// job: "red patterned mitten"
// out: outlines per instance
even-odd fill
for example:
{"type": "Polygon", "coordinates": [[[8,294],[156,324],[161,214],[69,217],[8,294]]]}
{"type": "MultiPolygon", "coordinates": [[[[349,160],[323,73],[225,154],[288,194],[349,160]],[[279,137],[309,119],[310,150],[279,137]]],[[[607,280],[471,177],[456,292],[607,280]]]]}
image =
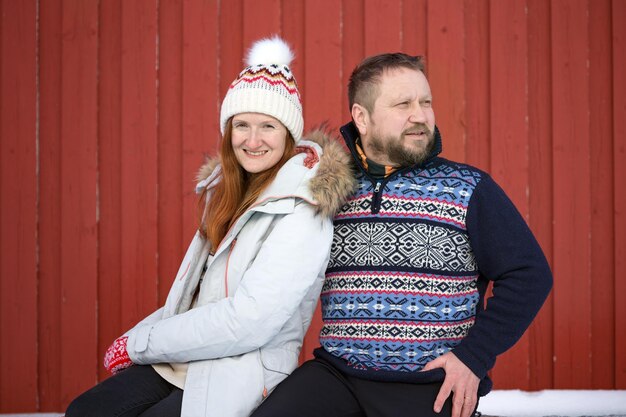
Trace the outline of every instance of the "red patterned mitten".
{"type": "Polygon", "coordinates": [[[126,336],[122,336],[114,341],[112,345],[107,350],[104,356],[104,365],[107,370],[113,374],[114,374],[133,365],[133,363],[129,357],[126,349],[128,337],[126,336]]]}

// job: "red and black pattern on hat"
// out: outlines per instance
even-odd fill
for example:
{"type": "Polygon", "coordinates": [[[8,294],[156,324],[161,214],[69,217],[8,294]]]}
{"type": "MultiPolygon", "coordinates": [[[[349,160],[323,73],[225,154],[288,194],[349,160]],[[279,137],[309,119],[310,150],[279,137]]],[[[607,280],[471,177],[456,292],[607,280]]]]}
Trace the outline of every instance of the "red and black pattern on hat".
{"type": "Polygon", "coordinates": [[[241,83],[260,85],[260,84],[265,83],[275,87],[282,87],[290,94],[296,96],[301,104],[301,98],[296,81],[288,66],[272,64],[273,65],[257,65],[246,67],[232,83],[230,89],[236,88],[241,83]]]}

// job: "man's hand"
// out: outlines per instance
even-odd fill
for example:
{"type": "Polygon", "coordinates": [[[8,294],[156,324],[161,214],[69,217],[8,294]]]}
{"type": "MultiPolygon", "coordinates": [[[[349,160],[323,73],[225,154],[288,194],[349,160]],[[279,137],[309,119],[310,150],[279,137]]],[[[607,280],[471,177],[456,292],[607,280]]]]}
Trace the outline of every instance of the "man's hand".
{"type": "Polygon", "coordinates": [[[448,397],[453,393],[452,404],[452,417],[470,417],[475,409],[477,402],[477,394],[479,382],[479,378],[462,362],[451,352],[449,352],[426,364],[422,371],[426,371],[438,368],[443,368],[446,374],[445,378],[434,404],[434,411],[439,413],[448,397]]]}

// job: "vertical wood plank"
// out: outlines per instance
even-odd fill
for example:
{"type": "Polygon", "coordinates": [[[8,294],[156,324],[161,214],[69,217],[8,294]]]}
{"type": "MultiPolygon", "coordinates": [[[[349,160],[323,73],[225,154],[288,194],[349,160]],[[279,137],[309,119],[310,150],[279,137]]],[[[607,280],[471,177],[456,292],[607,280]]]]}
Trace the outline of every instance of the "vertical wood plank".
{"type": "Polygon", "coordinates": [[[61,274],[62,280],[61,337],[62,345],[60,367],[63,371],[61,378],[62,390],[61,405],[65,406],[77,395],[94,384],[97,378],[97,220],[96,216],[97,204],[97,60],[98,10],[96,1],[68,0],[63,2],[62,37],[61,144],[61,274]]]}
{"type": "Polygon", "coordinates": [[[622,298],[626,291],[626,237],[624,231],[626,227],[626,193],[623,184],[626,173],[626,117],[626,81],[623,75],[626,71],[626,1],[613,0],[612,5],[613,85],[613,105],[614,141],[613,145],[614,189],[614,211],[615,221],[614,226],[615,246],[614,250],[615,258],[615,331],[615,389],[626,389],[626,331],[626,306],[622,298]]]}
{"type": "MultiPolygon", "coordinates": [[[[529,169],[529,224],[551,265],[553,264],[552,248],[553,244],[552,219],[553,207],[552,168],[552,110],[551,83],[550,4],[542,0],[530,0],[528,4],[528,40],[529,118],[529,152],[530,158],[529,169]]],[[[553,311],[553,292],[548,299],[529,330],[530,336],[530,390],[553,388],[553,336],[554,332],[553,311]]]]}
{"type": "Polygon", "coordinates": [[[272,36],[272,35],[281,33],[281,0],[243,0],[243,42],[245,48],[249,48],[254,41],[272,36]]]}
{"type": "Polygon", "coordinates": [[[397,52],[401,49],[402,39],[402,6],[401,2],[390,0],[364,0],[364,27],[367,28],[364,32],[365,41],[364,46],[366,56],[376,55],[382,53],[397,52]],[[372,28],[377,28],[374,30],[369,30],[372,28]]]}
{"type": "Polygon", "coordinates": [[[314,3],[307,2],[305,6],[305,14],[310,23],[305,26],[305,47],[306,53],[305,66],[307,70],[304,86],[306,98],[303,104],[305,123],[309,126],[318,124],[323,121],[328,120],[331,128],[338,128],[341,124],[341,92],[336,83],[341,79],[342,67],[341,32],[340,22],[341,12],[341,3],[330,0],[324,0],[314,3]]]}
{"type": "MultiPolygon", "coordinates": [[[[243,27],[243,7],[242,0],[234,0],[220,3],[219,18],[219,90],[217,107],[218,115],[221,107],[221,102],[225,96],[231,83],[242,70],[246,64],[244,62],[244,55],[243,32],[240,27],[243,27]]],[[[250,44],[244,47],[249,48],[250,44]]]]}
{"type": "MultiPolygon", "coordinates": [[[[529,178],[528,143],[528,99],[527,95],[528,81],[526,61],[528,57],[526,5],[524,0],[510,0],[512,1],[490,3],[490,33],[499,35],[490,37],[490,105],[490,128],[492,140],[491,145],[491,175],[502,187],[524,217],[528,219],[528,210],[527,187],[529,178]]],[[[529,381],[528,352],[530,347],[527,333],[515,346],[500,357],[493,373],[498,389],[516,388],[528,389],[529,381]]]]}
{"type": "Polygon", "coordinates": [[[555,283],[554,287],[555,329],[555,384],[560,388],[591,388],[591,362],[589,358],[591,348],[590,239],[590,181],[589,106],[590,98],[588,60],[589,39],[588,34],[587,1],[556,1],[551,2],[553,68],[553,165],[554,171],[553,186],[556,193],[553,204],[554,238],[554,263],[555,283]]]}
{"type": "Polygon", "coordinates": [[[51,2],[42,2],[39,6],[39,170],[38,243],[39,247],[38,290],[38,375],[39,411],[50,411],[61,410],[61,374],[60,361],[62,345],[60,336],[61,328],[61,249],[59,243],[61,236],[61,193],[60,182],[61,160],[61,54],[61,37],[62,9],[51,2]]]}
{"type": "Polygon", "coordinates": [[[466,160],[465,146],[466,140],[465,78],[464,21],[464,4],[454,0],[427,0],[428,19],[427,23],[428,31],[428,76],[433,96],[433,105],[437,118],[437,125],[441,132],[443,140],[443,156],[455,161],[462,162],[466,160]]]}
{"type": "Polygon", "coordinates": [[[489,32],[490,26],[489,3],[482,0],[466,0],[465,5],[465,48],[468,52],[465,63],[466,107],[467,125],[466,158],[468,163],[489,172],[491,168],[490,131],[490,63],[489,32]]]}
{"type": "MultiPolygon", "coordinates": [[[[198,228],[197,211],[198,198],[195,193],[195,180],[198,169],[203,162],[205,153],[216,153],[219,136],[219,112],[222,97],[218,97],[219,74],[218,45],[218,2],[214,0],[183,0],[183,7],[182,91],[182,162],[183,204],[182,208],[183,218],[183,234],[188,237],[186,243],[198,228]]],[[[229,83],[237,75],[232,73],[229,83]]],[[[236,71],[241,71],[242,67],[236,71]]]]}
{"type": "Polygon", "coordinates": [[[123,236],[121,243],[121,274],[122,286],[120,296],[122,311],[122,324],[124,328],[129,328],[157,307],[157,192],[157,128],[156,72],[157,62],[156,56],[157,20],[156,2],[127,2],[121,1],[122,54],[121,63],[121,203],[122,211],[121,224],[123,236]]]}
{"type": "Polygon", "coordinates": [[[182,208],[183,190],[192,188],[192,180],[183,181],[182,154],[182,35],[183,30],[182,13],[182,0],[164,0],[159,3],[159,67],[158,78],[159,82],[158,101],[158,203],[158,305],[163,305],[184,253],[185,247],[191,239],[192,235],[185,235],[183,231],[183,217],[182,208]]]}
{"type": "Polygon", "coordinates": [[[590,59],[589,63],[590,99],[589,105],[590,129],[589,133],[591,162],[590,181],[593,186],[593,192],[590,196],[591,212],[591,306],[592,316],[591,359],[592,377],[591,386],[595,389],[610,389],[614,387],[615,351],[614,335],[615,307],[613,298],[614,288],[614,264],[613,179],[613,147],[612,86],[611,27],[611,0],[589,2],[589,15],[590,59]]]}
{"type": "MultiPolygon", "coordinates": [[[[343,0],[341,7],[341,81],[341,118],[340,127],[352,120],[352,116],[348,98],[348,84],[350,81],[350,76],[358,64],[366,57],[364,29],[365,25],[365,10],[363,4],[363,0],[343,0]]],[[[340,139],[342,143],[344,139],[340,139]]]]}
{"type": "Polygon", "coordinates": [[[340,126],[351,121],[351,110],[349,106],[348,93],[348,85],[351,74],[355,68],[366,56],[364,44],[364,29],[365,21],[364,4],[363,0],[343,0],[342,5],[341,19],[342,37],[342,49],[341,53],[342,61],[341,94],[341,106],[342,118],[340,126]]]}
{"type": "MultiPolygon", "coordinates": [[[[305,15],[310,23],[305,26],[305,46],[306,54],[305,58],[306,78],[303,85],[306,97],[303,103],[305,126],[316,125],[323,121],[327,120],[331,129],[337,130],[341,123],[341,90],[337,85],[337,80],[341,79],[342,67],[341,44],[341,3],[331,0],[322,0],[315,2],[305,2],[305,15]]],[[[321,326],[321,311],[318,303],[313,320],[306,336],[300,360],[307,360],[312,358],[312,349],[319,346],[318,337],[321,326]]]]}
{"type": "Polygon", "coordinates": [[[98,91],[98,190],[99,194],[98,251],[98,371],[100,381],[109,375],[102,363],[104,354],[111,343],[127,329],[122,323],[122,309],[120,296],[126,287],[122,281],[122,241],[124,237],[122,226],[122,176],[121,159],[122,152],[121,105],[122,53],[121,0],[100,2],[99,17],[99,29],[100,37],[98,45],[99,74],[98,91]]]}
{"type": "Polygon", "coordinates": [[[37,230],[37,141],[36,118],[37,114],[36,19],[36,1],[17,2],[1,1],[0,6],[0,131],[2,139],[0,147],[0,258],[0,321],[2,332],[0,339],[0,411],[7,412],[29,411],[37,407],[37,230]]]}
{"type": "Polygon", "coordinates": [[[426,55],[427,39],[427,19],[426,0],[404,0],[402,3],[402,9],[401,13],[402,19],[402,51],[410,55],[426,55]]]}
{"type": "MultiPolygon", "coordinates": [[[[306,18],[304,14],[304,2],[286,0],[282,0],[281,9],[281,36],[288,42],[294,53],[295,57],[291,65],[291,70],[295,77],[301,96],[304,100],[305,91],[304,93],[303,88],[305,77],[305,64],[306,51],[304,45],[305,38],[304,34],[304,30],[306,18]]],[[[306,119],[305,121],[305,134],[307,130],[306,119]]]]}

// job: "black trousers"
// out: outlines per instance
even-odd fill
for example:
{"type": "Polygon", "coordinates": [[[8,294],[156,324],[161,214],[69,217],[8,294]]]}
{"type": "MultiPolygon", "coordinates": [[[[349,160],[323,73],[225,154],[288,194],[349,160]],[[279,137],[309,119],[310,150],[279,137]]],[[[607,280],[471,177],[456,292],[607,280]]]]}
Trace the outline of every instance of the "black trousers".
{"type": "Polygon", "coordinates": [[[76,398],[69,406],[66,412],[65,417],[129,417],[133,416],[150,417],[178,417],[181,413],[183,391],[163,379],[151,366],[134,365],[105,380],[76,398]]]}
{"type": "Polygon", "coordinates": [[[266,400],[257,408],[252,417],[371,417],[450,417],[452,408],[451,396],[449,397],[440,413],[436,414],[432,408],[442,383],[420,384],[369,381],[343,374],[329,363],[318,358],[306,362],[281,383],[276,388],[266,400]]]}

